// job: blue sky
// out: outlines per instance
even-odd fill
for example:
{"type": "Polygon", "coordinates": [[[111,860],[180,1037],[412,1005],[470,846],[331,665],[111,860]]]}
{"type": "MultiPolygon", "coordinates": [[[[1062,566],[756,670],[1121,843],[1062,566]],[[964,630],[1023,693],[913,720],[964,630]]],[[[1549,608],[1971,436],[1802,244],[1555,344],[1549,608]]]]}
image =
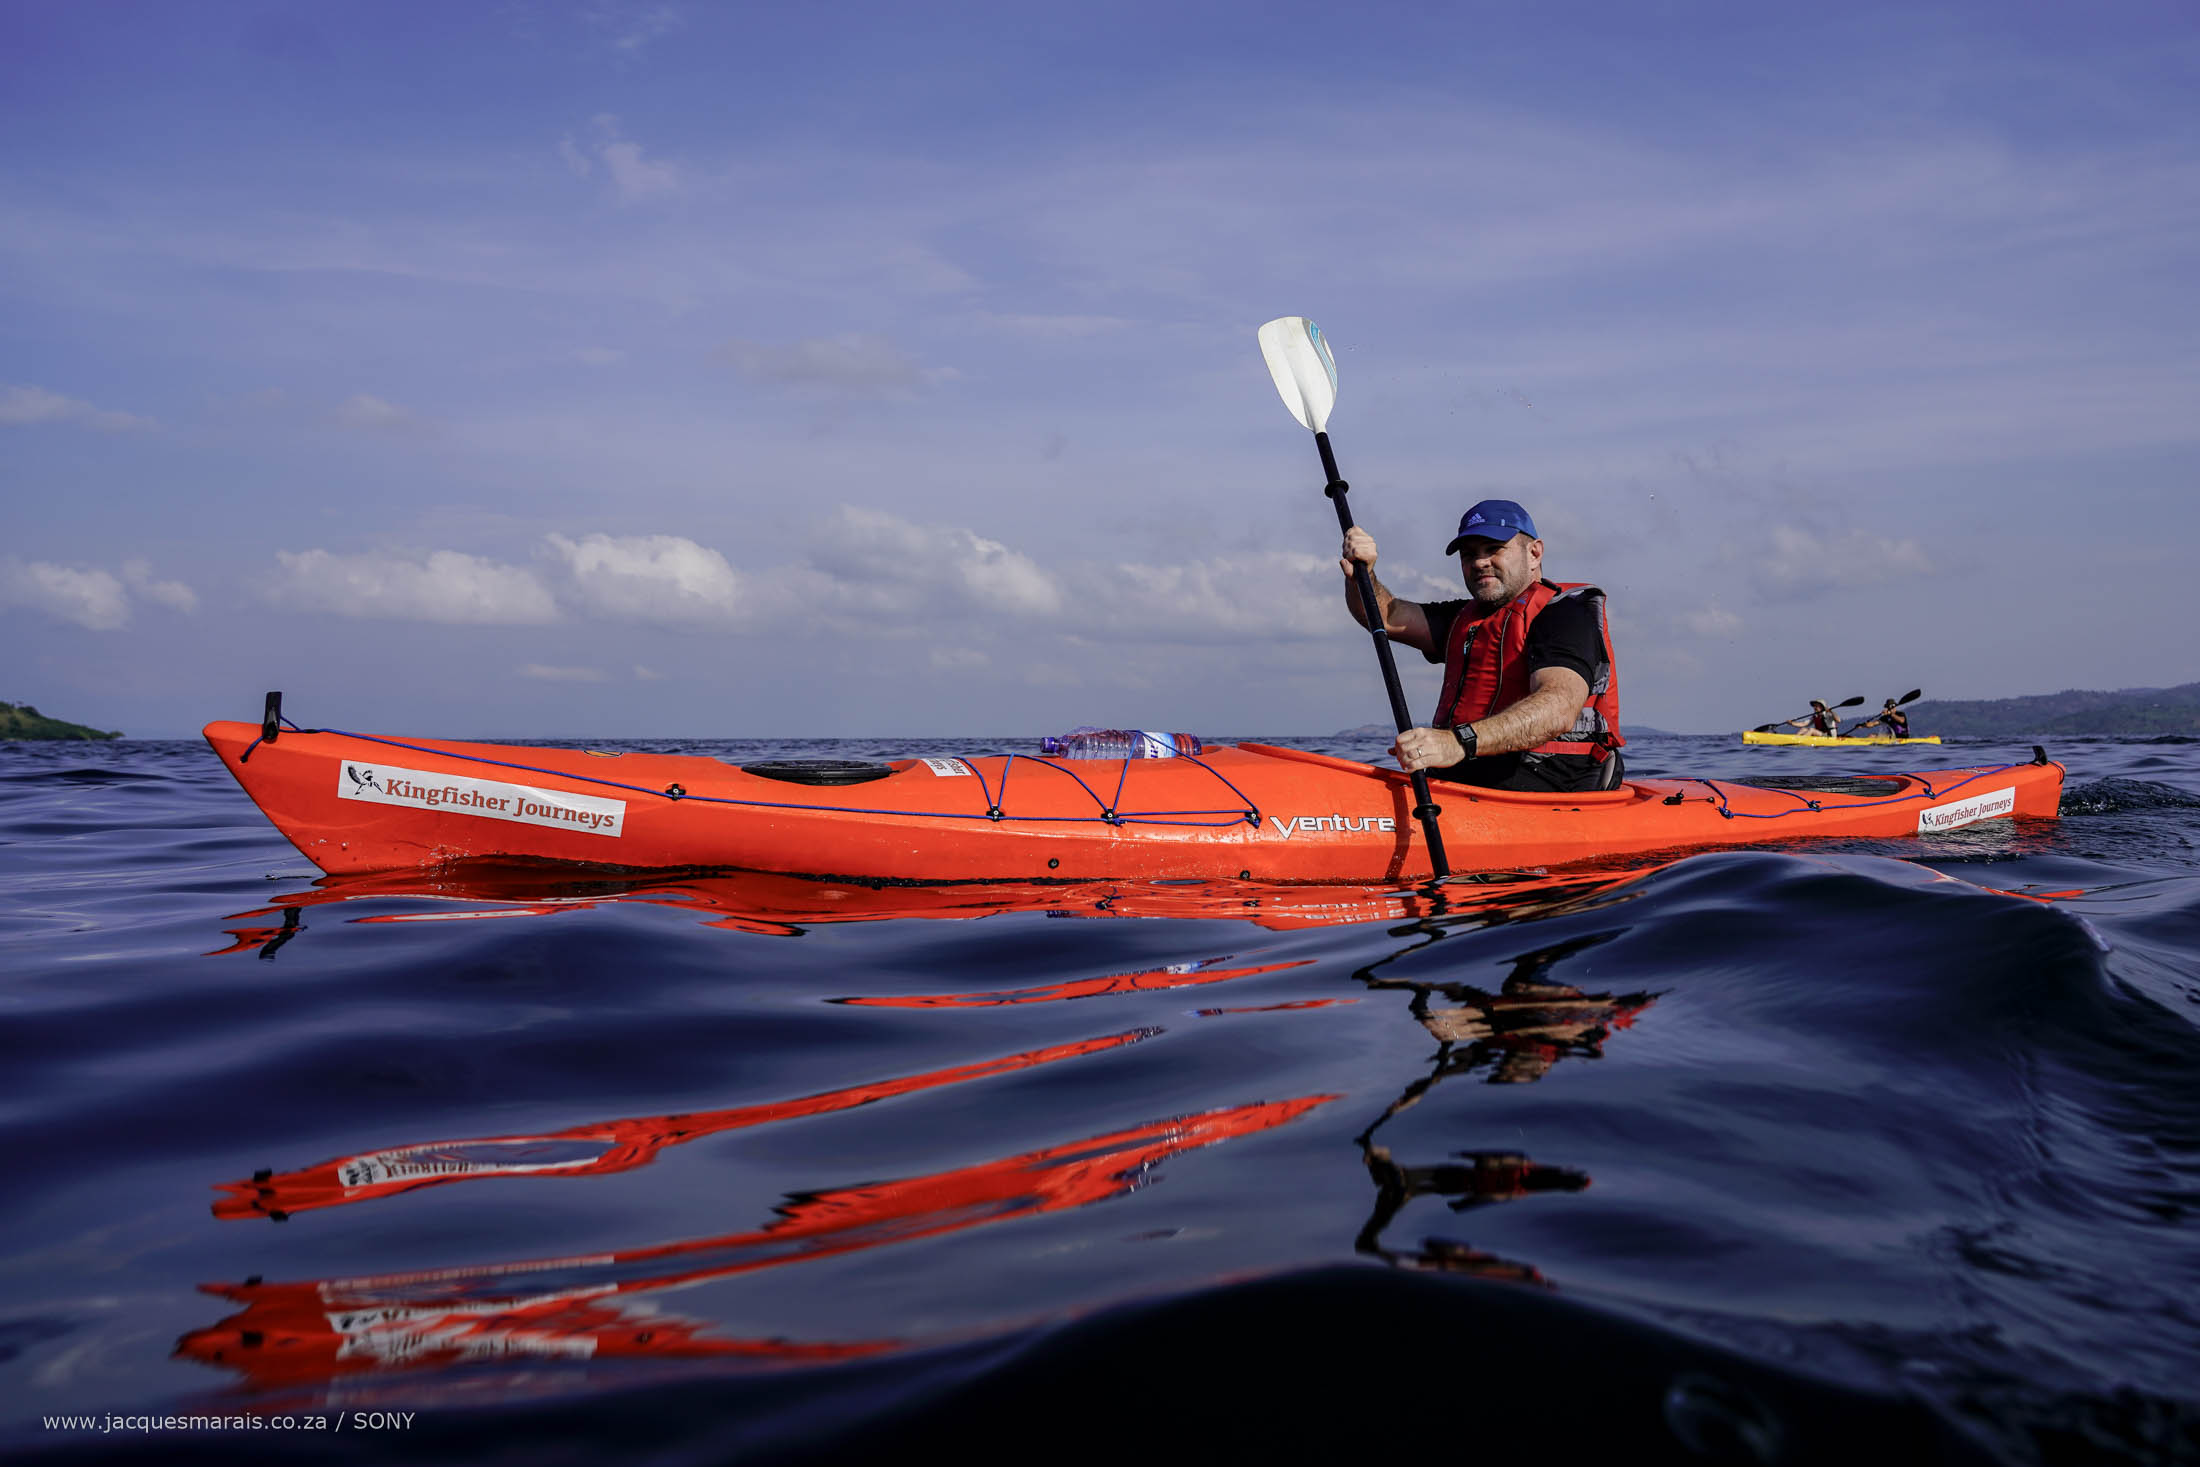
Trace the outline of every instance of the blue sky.
{"type": "MultiPolygon", "coordinates": [[[[1502,493],[1536,513],[1553,576],[1608,588],[1627,718],[1705,732],[1792,714],[1812,695],[1983,697],[2200,679],[2184,582],[2200,533],[2200,14],[2187,5],[1474,5],[749,6],[511,3],[11,6],[0,19],[0,697],[142,736],[183,736],[281,686],[304,722],[450,737],[1029,734],[1089,723],[1312,734],[1385,717],[1371,650],[1340,609],[1333,520],[1310,441],[1274,397],[1253,340],[1266,318],[1312,315],[1336,345],[1343,384],[1331,434],[1392,588],[1411,597],[1461,594],[1442,548],[1467,502],[1502,493]]],[[[1425,710],[1436,675],[1412,657],[1408,697],[1425,710]]]]}

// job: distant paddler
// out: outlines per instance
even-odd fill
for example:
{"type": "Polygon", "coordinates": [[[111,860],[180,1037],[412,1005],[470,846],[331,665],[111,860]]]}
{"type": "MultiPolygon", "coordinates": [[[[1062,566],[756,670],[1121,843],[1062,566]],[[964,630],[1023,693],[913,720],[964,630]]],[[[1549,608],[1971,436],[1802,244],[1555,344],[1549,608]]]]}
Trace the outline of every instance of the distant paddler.
{"type": "Polygon", "coordinates": [[[1879,727],[1887,731],[1885,736],[1897,740],[1909,738],[1909,725],[1907,716],[1901,709],[1903,705],[1921,696],[1921,690],[1913,690],[1899,699],[1888,698],[1880,712],[1851,726],[1847,731],[1851,735],[1858,735],[1863,730],[1879,727]]]}
{"type": "Polygon", "coordinates": [[[1795,718],[1757,725],[1751,732],[1758,733],[1772,733],[1784,727],[1798,728],[1809,735],[1833,737],[1839,734],[1839,720],[1836,714],[1839,709],[1855,706],[1864,702],[1864,695],[1857,695],[1832,705],[1820,699],[1811,699],[1811,712],[1795,718]]]}
{"type": "Polygon", "coordinates": [[[1831,737],[1839,734],[1839,721],[1829,704],[1821,700],[1811,699],[1811,713],[1785,722],[1786,726],[1796,727],[1813,734],[1831,737]]]}

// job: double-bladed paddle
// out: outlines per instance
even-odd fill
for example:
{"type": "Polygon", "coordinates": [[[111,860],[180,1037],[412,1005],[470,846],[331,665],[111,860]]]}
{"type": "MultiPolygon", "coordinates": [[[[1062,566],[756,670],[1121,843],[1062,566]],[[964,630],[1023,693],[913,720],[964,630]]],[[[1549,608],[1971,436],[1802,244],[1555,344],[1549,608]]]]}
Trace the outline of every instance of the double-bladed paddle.
{"type": "MultiPolygon", "coordinates": [[[[1881,711],[1850,725],[1843,734],[1852,734],[1856,729],[1864,727],[1882,718],[1887,710],[1883,708],[1881,711]]],[[[1894,706],[1899,708],[1921,697],[1921,689],[1914,689],[1895,701],[1894,706]]]]}
{"type": "MultiPolygon", "coordinates": [[[[1829,711],[1854,706],[1865,702],[1863,695],[1858,695],[1828,706],[1829,711]]],[[[1799,720],[1787,720],[1758,725],[1751,731],[1760,732],[1771,732],[1785,725],[1791,725],[1799,720]]],[[[1799,717],[1807,718],[1813,715],[1807,713],[1799,717]]]]}
{"type": "MultiPolygon", "coordinates": [[[[1324,491],[1334,503],[1341,531],[1350,532],[1355,526],[1347,501],[1348,484],[1340,477],[1325,426],[1336,400],[1337,376],[1333,356],[1318,326],[1308,318],[1292,316],[1271,320],[1258,329],[1261,352],[1283,402],[1303,426],[1312,431],[1327,479],[1324,491]]],[[[1412,726],[1368,567],[1356,561],[1353,568],[1361,605],[1367,609],[1373,639],[1397,730],[1402,733],[1412,726]]],[[[1423,827],[1435,877],[1444,878],[1450,874],[1438,822],[1440,807],[1433,803],[1425,771],[1413,770],[1409,775],[1417,803],[1413,812],[1423,827]]]]}

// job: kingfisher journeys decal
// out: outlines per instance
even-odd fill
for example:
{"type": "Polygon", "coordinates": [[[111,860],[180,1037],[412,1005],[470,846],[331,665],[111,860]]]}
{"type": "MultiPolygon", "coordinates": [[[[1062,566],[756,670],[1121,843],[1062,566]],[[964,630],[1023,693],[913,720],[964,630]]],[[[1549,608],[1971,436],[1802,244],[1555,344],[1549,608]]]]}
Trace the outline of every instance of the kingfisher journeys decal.
{"type": "Polygon", "coordinates": [[[339,766],[337,793],[343,799],[466,815],[571,830],[617,838],[622,835],[626,801],[543,789],[501,781],[346,761],[339,766]]]}
{"type": "Polygon", "coordinates": [[[2014,814],[2016,790],[2012,787],[1921,810],[1918,816],[1917,833],[1924,834],[1949,830],[1987,819],[2014,814]]]}

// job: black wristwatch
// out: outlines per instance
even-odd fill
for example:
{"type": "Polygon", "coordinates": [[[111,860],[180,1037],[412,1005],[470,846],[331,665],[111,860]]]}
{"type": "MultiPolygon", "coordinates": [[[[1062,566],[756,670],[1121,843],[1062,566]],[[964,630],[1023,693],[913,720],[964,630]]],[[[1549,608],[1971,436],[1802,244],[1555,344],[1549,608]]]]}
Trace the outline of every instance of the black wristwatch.
{"type": "Polygon", "coordinates": [[[1476,757],[1478,738],[1471,724],[1455,727],[1451,730],[1463,748],[1462,760],[1476,757]]]}

